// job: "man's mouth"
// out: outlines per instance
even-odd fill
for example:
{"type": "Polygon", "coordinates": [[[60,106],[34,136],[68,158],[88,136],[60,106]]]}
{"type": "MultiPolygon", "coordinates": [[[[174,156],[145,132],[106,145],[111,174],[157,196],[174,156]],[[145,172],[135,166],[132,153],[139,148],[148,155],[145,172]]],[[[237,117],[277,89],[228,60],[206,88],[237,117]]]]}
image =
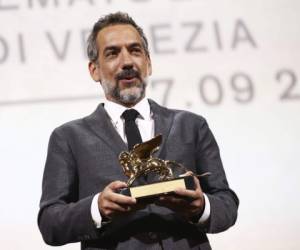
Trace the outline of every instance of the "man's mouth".
{"type": "Polygon", "coordinates": [[[125,77],[127,78],[123,78],[118,81],[123,85],[131,85],[136,83],[137,78],[135,77],[125,77]]]}

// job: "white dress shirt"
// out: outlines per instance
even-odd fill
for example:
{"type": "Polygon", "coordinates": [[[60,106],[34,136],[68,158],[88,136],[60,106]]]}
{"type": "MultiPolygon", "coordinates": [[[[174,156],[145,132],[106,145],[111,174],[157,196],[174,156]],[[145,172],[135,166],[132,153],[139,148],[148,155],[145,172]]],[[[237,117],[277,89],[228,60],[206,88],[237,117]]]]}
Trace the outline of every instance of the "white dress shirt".
{"type": "MultiPolygon", "coordinates": [[[[150,108],[150,106],[146,98],[143,98],[140,102],[136,104],[133,108],[139,112],[139,115],[136,120],[136,123],[139,129],[142,139],[142,141],[146,141],[152,139],[154,136],[154,122],[150,108]]],[[[110,118],[112,123],[116,130],[124,141],[127,144],[127,140],[124,127],[124,119],[121,117],[123,113],[127,108],[123,106],[113,102],[106,100],[104,103],[104,107],[110,118]]],[[[100,228],[102,220],[101,215],[99,211],[98,204],[98,199],[99,193],[94,196],[91,206],[91,212],[92,218],[97,228],[100,228]]],[[[208,198],[204,193],[205,203],[205,208],[203,213],[199,220],[199,223],[203,223],[206,222],[210,215],[210,204],[208,198]]]]}

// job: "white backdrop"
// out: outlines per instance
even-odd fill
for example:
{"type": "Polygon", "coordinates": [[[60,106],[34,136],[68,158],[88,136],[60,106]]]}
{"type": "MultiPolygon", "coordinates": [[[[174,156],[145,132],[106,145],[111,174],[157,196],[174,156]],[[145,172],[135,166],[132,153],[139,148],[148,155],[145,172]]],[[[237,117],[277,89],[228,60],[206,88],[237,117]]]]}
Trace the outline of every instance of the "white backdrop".
{"type": "MultiPolygon", "coordinates": [[[[53,249],[43,243],[36,221],[41,190],[41,182],[49,135],[55,127],[67,121],[84,116],[92,112],[103,97],[101,87],[91,80],[88,73],[84,45],[89,29],[100,16],[119,10],[127,12],[144,28],[150,43],[153,67],[153,73],[147,95],[165,106],[190,110],[206,117],[218,141],[230,185],[237,193],[241,201],[238,220],[235,226],[225,233],[209,236],[213,249],[246,250],[258,250],[272,249],[295,250],[300,249],[300,222],[299,209],[300,171],[299,167],[300,141],[300,68],[300,2],[296,0],[227,0],[223,1],[215,0],[122,0],[0,0],[0,165],[1,169],[0,184],[1,210],[0,217],[0,240],[2,249],[53,249]]],[[[71,244],[61,249],[79,249],[79,244],[71,244]]]]}

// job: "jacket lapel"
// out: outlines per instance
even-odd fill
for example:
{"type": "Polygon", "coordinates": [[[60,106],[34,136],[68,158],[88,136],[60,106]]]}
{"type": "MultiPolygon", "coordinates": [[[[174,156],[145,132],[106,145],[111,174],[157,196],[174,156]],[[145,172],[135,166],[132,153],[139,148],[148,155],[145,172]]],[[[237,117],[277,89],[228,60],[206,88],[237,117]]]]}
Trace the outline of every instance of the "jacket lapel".
{"type": "Polygon", "coordinates": [[[161,134],[163,136],[161,145],[158,152],[156,152],[155,157],[160,157],[161,156],[163,152],[173,123],[174,117],[174,112],[172,112],[168,109],[159,105],[153,101],[154,100],[149,99],[149,102],[151,110],[153,114],[154,123],[155,129],[155,135],[161,134]]]}
{"type": "Polygon", "coordinates": [[[111,148],[117,155],[118,157],[122,150],[123,151],[127,151],[127,147],[125,143],[120,136],[114,127],[107,113],[103,107],[103,104],[99,104],[99,105],[95,111],[89,116],[84,119],[92,131],[111,148]]]}
{"type": "MultiPolygon", "coordinates": [[[[113,126],[108,115],[103,107],[103,104],[100,104],[94,112],[89,116],[84,119],[92,131],[102,140],[118,155],[123,151],[128,151],[127,146],[113,126]]],[[[173,123],[174,117],[174,113],[168,109],[159,105],[155,102],[149,98],[150,107],[153,114],[154,123],[155,129],[155,135],[162,134],[162,143],[160,146],[159,151],[155,153],[155,157],[160,157],[164,149],[173,123]]]]}

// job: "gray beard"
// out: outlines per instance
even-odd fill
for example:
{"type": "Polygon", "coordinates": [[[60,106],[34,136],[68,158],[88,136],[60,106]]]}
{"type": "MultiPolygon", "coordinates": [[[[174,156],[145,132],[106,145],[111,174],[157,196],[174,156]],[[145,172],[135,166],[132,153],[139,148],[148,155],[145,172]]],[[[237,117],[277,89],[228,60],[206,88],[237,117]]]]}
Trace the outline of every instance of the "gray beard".
{"type": "Polygon", "coordinates": [[[101,82],[105,95],[111,97],[113,101],[126,105],[134,105],[140,101],[145,95],[146,88],[147,84],[147,78],[143,79],[142,83],[139,85],[135,85],[125,89],[121,90],[119,89],[119,85],[117,84],[113,87],[108,81],[104,80],[101,82]]]}

